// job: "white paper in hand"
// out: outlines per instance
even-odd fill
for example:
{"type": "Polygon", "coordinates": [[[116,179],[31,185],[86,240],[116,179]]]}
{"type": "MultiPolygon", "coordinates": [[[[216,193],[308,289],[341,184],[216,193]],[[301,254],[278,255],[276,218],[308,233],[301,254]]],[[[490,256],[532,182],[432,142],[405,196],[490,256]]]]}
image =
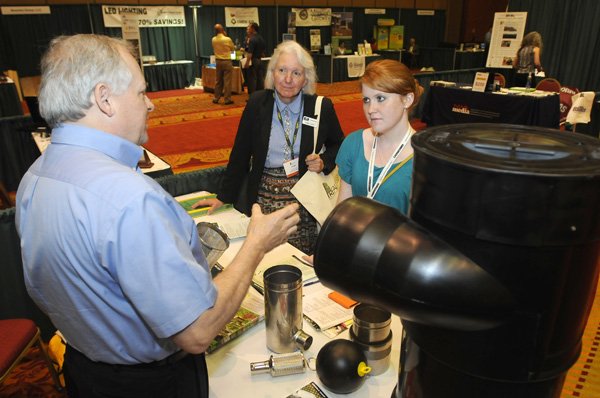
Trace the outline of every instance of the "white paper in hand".
{"type": "Polygon", "coordinates": [[[291,190],[291,192],[298,200],[309,212],[316,219],[318,223],[322,225],[329,214],[337,203],[340,185],[340,179],[337,167],[328,175],[307,171],[291,190]]]}

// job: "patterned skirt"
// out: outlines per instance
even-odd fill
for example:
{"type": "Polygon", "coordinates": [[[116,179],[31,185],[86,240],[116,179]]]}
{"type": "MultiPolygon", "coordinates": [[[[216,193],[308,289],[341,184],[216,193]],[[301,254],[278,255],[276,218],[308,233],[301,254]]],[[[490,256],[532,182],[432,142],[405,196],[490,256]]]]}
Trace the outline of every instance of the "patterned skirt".
{"type": "MultiPolygon", "coordinates": [[[[284,207],[289,204],[298,202],[290,190],[299,181],[299,176],[288,178],[286,175],[283,167],[279,168],[265,168],[262,177],[258,192],[257,202],[265,214],[273,212],[284,207]]],[[[293,234],[289,237],[288,242],[306,254],[313,254],[314,246],[317,236],[317,223],[314,217],[300,204],[299,212],[300,218],[297,232],[293,234]]]]}

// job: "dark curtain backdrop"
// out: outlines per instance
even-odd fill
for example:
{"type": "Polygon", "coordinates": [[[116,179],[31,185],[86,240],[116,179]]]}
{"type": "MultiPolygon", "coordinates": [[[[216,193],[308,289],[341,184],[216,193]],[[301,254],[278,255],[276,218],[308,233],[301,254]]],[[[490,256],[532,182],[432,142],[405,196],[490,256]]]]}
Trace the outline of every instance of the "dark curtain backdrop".
{"type": "MultiPolygon", "coordinates": [[[[186,27],[140,28],[140,36],[143,55],[155,55],[158,61],[183,60],[196,60],[195,49],[192,8],[188,7],[184,7],[186,22],[186,27]]],[[[95,34],[103,34],[115,37],[121,37],[121,28],[108,28],[104,27],[101,5],[94,5],[90,7],[93,30],[95,34]]]]}
{"type": "Polygon", "coordinates": [[[444,10],[436,10],[433,16],[419,16],[416,9],[401,9],[400,25],[404,25],[405,38],[405,42],[404,46],[406,47],[410,37],[415,37],[417,44],[421,47],[438,47],[444,39],[444,35],[446,22],[446,14],[444,10]]]}
{"type": "MultiPolygon", "coordinates": [[[[22,16],[0,15],[0,68],[17,70],[21,77],[39,75],[39,59],[52,38],[61,34],[90,33],[104,34],[116,37],[121,37],[121,28],[104,28],[101,5],[51,5],[51,15],[26,15],[22,16]]],[[[353,12],[353,47],[373,37],[373,29],[379,18],[392,18],[398,24],[405,25],[405,38],[414,36],[422,47],[436,47],[443,39],[445,24],[445,11],[436,11],[434,16],[417,16],[416,10],[406,9],[386,9],[386,14],[376,15],[366,15],[363,8],[331,8],[335,12],[353,12]]],[[[181,60],[197,60],[194,36],[193,11],[191,7],[185,6],[186,27],[142,28],[140,32],[143,55],[155,55],[158,61],[181,60]]],[[[287,32],[288,15],[292,7],[286,6],[260,6],[259,10],[260,34],[264,37],[266,44],[266,55],[270,56],[276,46],[281,40],[282,33],[287,32]]],[[[202,63],[207,63],[212,52],[211,39],[214,34],[213,28],[215,23],[225,24],[225,6],[205,6],[197,8],[198,26],[198,57],[202,63]]],[[[306,47],[310,48],[310,30],[318,27],[301,27],[296,30],[297,41],[306,47]]],[[[246,32],[245,27],[227,29],[228,34],[235,42],[244,43],[246,32]]],[[[320,27],[322,46],[331,42],[331,26],[320,27]]],[[[199,66],[194,69],[199,76],[199,66]]]]}
{"type": "Polygon", "coordinates": [[[531,0],[509,0],[509,11],[513,12],[522,11],[528,12],[525,32],[539,31],[543,39],[542,62],[547,77],[553,77],[560,81],[562,85],[576,87],[582,91],[600,91],[600,69],[598,65],[598,55],[600,51],[600,9],[597,0],[555,1],[550,2],[531,0]]]}
{"type": "Polygon", "coordinates": [[[17,70],[20,76],[32,76],[39,75],[39,63],[41,55],[45,50],[50,40],[56,36],[90,32],[90,20],[88,14],[88,7],[84,5],[78,6],[51,6],[51,14],[45,15],[0,15],[0,44],[0,64],[4,64],[4,68],[17,70]]]}
{"type": "MultiPolygon", "coordinates": [[[[64,6],[51,6],[51,14],[45,15],[0,15],[0,67],[4,69],[16,69],[21,77],[39,75],[39,61],[49,42],[54,36],[82,33],[91,33],[104,34],[115,37],[121,37],[121,28],[104,28],[101,5],[66,5],[64,6]]],[[[195,49],[192,11],[191,7],[185,7],[186,27],[144,28],[140,29],[140,33],[143,55],[155,55],[159,61],[178,60],[195,60],[195,49]]]]}

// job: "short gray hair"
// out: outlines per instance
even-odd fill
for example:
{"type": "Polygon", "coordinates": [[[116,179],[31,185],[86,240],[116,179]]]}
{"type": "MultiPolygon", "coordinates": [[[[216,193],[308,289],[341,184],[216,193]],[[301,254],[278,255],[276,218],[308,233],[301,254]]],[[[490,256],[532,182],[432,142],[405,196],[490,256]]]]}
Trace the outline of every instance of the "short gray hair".
{"type": "Polygon", "coordinates": [[[92,106],[91,96],[97,84],[106,83],[116,95],[122,94],[130,84],[133,76],[118,49],[123,49],[133,55],[133,46],[125,40],[100,35],[86,34],[79,34],[71,36],[59,36],[52,40],[47,51],[41,60],[41,68],[42,72],[39,99],[40,112],[50,127],[55,127],[64,122],[78,120],[85,116],[86,111],[92,106]]]}
{"type": "Polygon", "coordinates": [[[308,52],[308,51],[295,41],[291,40],[286,40],[279,44],[274,51],[268,65],[264,85],[268,89],[274,89],[274,79],[273,74],[279,58],[281,54],[291,54],[295,55],[298,61],[304,69],[304,71],[307,82],[303,90],[304,94],[315,94],[316,90],[317,74],[312,57],[308,52]]]}

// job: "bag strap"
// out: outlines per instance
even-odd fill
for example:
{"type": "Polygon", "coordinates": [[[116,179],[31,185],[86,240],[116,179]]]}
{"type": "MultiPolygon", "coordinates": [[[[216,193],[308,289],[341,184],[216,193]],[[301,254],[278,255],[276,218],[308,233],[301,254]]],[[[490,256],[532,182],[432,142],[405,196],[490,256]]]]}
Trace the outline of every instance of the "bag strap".
{"type": "Polygon", "coordinates": [[[411,154],[411,155],[398,164],[388,173],[384,179],[383,178],[382,185],[388,179],[397,171],[406,163],[411,159],[413,158],[414,154],[411,154]]]}
{"type": "Polygon", "coordinates": [[[318,135],[320,120],[320,114],[322,102],[324,97],[322,96],[318,96],[316,100],[315,107],[315,115],[317,116],[316,125],[314,128],[314,137],[313,154],[316,153],[316,150],[318,135]]]}

